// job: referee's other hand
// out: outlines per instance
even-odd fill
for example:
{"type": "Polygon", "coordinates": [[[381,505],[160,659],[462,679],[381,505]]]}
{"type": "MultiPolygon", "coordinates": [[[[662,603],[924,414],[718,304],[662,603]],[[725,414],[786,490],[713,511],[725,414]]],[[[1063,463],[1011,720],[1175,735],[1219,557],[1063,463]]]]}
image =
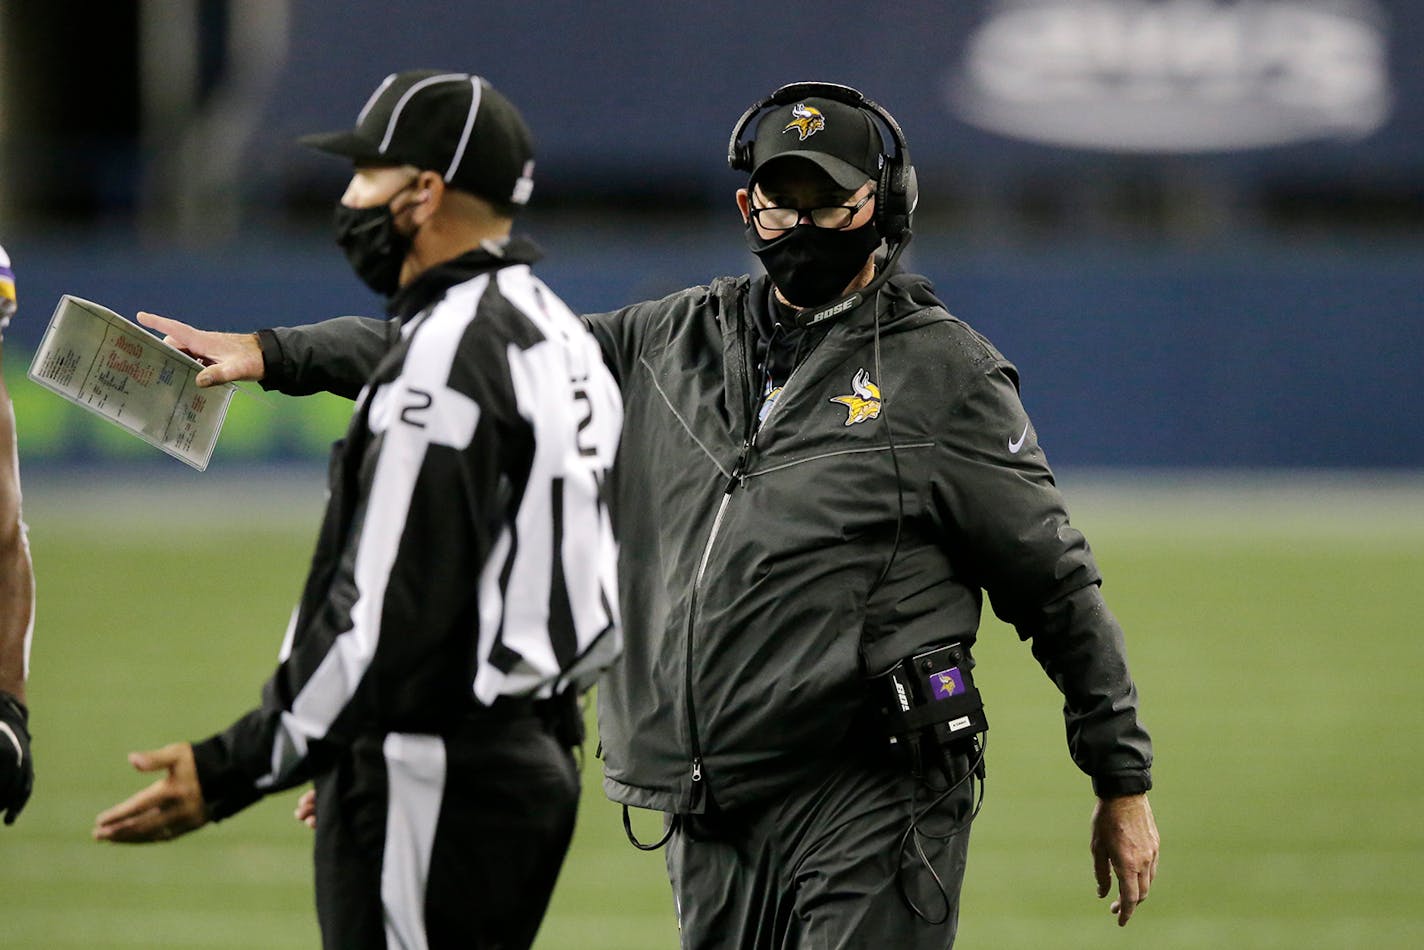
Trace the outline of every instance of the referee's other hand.
{"type": "Polygon", "coordinates": [[[207,816],[191,745],[187,743],[174,743],[154,751],[130,753],[129,762],[139,772],[166,772],[164,776],[134,795],[98,815],[92,833],[95,840],[123,843],[145,843],[171,840],[207,823],[207,816]]]}
{"type": "Polygon", "coordinates": [[[317,819],[316,814],[315,789],[308,789],[301,795],[294,813],[294,818],[298,821],[303,823],[312,829],[316,828],[317,819]]]}

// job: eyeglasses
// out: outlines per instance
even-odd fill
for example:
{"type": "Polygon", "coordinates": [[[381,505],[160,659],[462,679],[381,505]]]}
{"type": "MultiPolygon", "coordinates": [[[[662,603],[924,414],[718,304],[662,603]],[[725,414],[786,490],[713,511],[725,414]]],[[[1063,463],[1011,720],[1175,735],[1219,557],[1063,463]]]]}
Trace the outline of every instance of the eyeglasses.
{"type": "Polygon", "coordinates": [[[760,227],[769,231],[785,231],[796,227],[803,217],[808,217],[815,227],[827,229],[844,229],[861,209],[874,197],[874,192],[869,192],[854,205],[840,205],[803,209],[783,207],[752,207],[749,213],[760,227]]]}

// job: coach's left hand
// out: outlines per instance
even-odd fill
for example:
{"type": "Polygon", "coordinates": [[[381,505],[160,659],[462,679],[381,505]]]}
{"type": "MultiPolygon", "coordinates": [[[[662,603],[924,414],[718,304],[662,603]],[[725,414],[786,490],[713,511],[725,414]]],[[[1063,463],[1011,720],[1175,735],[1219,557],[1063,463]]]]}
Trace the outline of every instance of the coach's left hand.
{"type": "Polygon", "coordinates": [[[128,761],[140,772],[166,771],[166,775],[121,803],[99,814],[92,833],[95,840],[128,843],[138,843],[170,840],[207,824],[207,814],[197,774],[191,744],[175,743],[154,751],[131,753],[128,761]]]}
{"type": "Polygon", "coordinates": [[[1118,879],[1118,899],[1111,903],[1111,912],[1117,916],[1119,926],[1125,926],[1136,908],[1146,898],[1157,870],[1160,842],[1154,818],[1146,794],[1098,799],[1092,819],[1091,849],[1099,899],[1106,897],[1111,888],[1110,870],[1118,879]]]}

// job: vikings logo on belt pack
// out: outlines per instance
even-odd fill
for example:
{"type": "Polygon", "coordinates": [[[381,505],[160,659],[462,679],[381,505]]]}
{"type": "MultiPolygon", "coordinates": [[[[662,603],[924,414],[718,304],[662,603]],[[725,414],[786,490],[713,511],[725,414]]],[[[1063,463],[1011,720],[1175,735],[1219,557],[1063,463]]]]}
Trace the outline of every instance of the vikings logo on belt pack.
{"type": "Polygon", "coordinates": [[[844,424],[847,427],[879,416],[881,409],[881,393],[877,385],[870,381],[867,371],[861,367],[851,381],[852,394],[833,397],[828,401],[844,405],[847,409],[848,416],[844,424]]]}
{"type": "Polygon", "coordinates": [[[798,132],[800,141],[804,141],[810,136],[825,129],[825,118],[821,111],[814,107],[799,103],[792,108],[792,119],[783,130],[783,134],[794,129],[798,132]]]}
{"type": "Polygon", "coordinates": [[[931,695],[936,699],[946,699],[958,694],[963,694],[965,689],[961,673],[957,666],[934,673],[929,678],[931,689],[931,695]]]}

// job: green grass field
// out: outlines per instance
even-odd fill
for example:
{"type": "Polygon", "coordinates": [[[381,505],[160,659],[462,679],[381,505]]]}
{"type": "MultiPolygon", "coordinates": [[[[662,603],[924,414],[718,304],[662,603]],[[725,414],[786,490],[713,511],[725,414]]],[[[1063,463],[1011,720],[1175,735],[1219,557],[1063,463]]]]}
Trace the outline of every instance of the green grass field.
{"type": "MultiPolygon", "coordinates": [[[[1065,755],[1057,695],[1010,629],[986,623],[977,672],[992,726],[987,803],[974,831],[960,948],[1400,948],[1424,946],[1424,821],[1420,817],[1424,712],[1424,488],[1417,480],[1359,492],[1339,483],[1249,487],[1068,485],[1069,501],[1105,568],[1107,598],[1128,629],[1130,654],[1159,756],[1153,802],[1165,844],[1157,887],[1130,927],[1120,932],[1094,893],[1086,846],[1091,789],[1065,755]]],[[[216,731],[249,706],[270,669],[305,567],[323,493],[315,477],[281,481],[185,472],[177,462],[143,487],[110,492],[97,470],[83,482],[26,473],[27,511],[41,594],[30,695],[38,766],[36,795],[17,826],[0,830],[0,945],[4,950],[114,947],[277,948],[316,946],[307,831],[289,818],[296,791],[272,798],[229,822],[163,847],[100,846],[88,838],[94,814],[147,782],[127,768],[125,752],[216,731]]],[[[639,854],[625,843],[617,811],[603,799],[590,755],[580,829],[538,945],[612,950],[675,947],[676,933],[660,855],[639,854]]]]}

